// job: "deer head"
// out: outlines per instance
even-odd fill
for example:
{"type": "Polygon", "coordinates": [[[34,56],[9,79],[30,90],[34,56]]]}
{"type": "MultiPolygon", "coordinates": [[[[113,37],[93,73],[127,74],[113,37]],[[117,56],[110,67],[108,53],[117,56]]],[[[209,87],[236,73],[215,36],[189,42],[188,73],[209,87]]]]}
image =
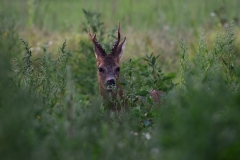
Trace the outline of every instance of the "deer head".
{"type": "MultiPolygon", "coordinates": [[[[127,105],[128,105],[126,101],[124,101],[122,88],[116,83],[120,81],[120,60],[122,56],[126,41],[126,36],[124,39],[120,44],[120,40],[121,36],[120,29],[120,23],[119,21],[118,28],[118,32],[117,39],[112,48],[110,53],[108,55],[103,48],[98,42],[96,36],[96,32],[93,36],[88,28],[88,33],[91,39],[94,44],[94,50],[96,58],[98,71],[98,81],[99,85],[100,93],[104,100],[106,105],[111,107],[112,110],[116,110],[121,111],[121,106],[124,106],[127,110],[127,105]],[[110,94],[113,99],[116,99],[118,95],[123,101],[119,104],[120,103],[108,101],[109,100],[109,96],[110,94]],[[113,88],[118,88],[117,92],[113,92],[113,88]]],[[[155,102],[160,102],[160,97],[162,94],[162,92],[157,90],[153,90],[149,93],[153,98],[155,102]]]]}
{"type": "Polygon", "coordinates": [[[120,29],[120,23],[119,21],[118,28],[118,34],[117,39],[112,48],[110,53],[108,55],[103,48],[98,42],[96,36],[96,32],[93,37],[92,33],[91,35],[90,29],[88,29],[88,33],[91,39],[94,44],[94,50],[97,62],[98,74],[98,79],[100,91],[102,95],[104,90],[106,93],[106,91],[111,92],[113,88],[117,87],[116,85],[120,78],[120,60],[122,56],[125,45],[126,40],[126,36],[124,39],[120,44],[120,40],[121,36],[120,29]]]}

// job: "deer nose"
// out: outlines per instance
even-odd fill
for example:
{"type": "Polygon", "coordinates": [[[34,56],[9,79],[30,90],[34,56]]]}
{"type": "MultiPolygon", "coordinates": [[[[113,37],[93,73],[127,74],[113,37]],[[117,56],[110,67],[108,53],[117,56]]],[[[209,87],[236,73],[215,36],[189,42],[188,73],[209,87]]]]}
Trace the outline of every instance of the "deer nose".
{"type": "Polygon", "coordinates": [[[115,80],[113,79],[111,79],[107,81],[107,85],[115,85],[115,80]]]}

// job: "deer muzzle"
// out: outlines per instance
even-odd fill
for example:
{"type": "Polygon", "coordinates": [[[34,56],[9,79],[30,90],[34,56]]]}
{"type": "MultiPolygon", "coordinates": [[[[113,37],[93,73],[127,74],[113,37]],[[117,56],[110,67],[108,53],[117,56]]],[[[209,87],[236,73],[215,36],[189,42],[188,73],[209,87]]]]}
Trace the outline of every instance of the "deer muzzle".
{"type": "Polygon", "coordinates": [[[106,83],[107,90],[111,90],[116,88],[116,80],[113,78],[111,78],[107,80],[106,83]]]}

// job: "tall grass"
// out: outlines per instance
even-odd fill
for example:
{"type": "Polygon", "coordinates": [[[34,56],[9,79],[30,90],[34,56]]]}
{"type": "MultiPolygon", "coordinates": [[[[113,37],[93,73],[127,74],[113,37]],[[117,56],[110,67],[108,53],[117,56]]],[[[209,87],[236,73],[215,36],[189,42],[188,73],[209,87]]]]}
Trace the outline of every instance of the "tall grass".
{"type": "Polygon", "coordinates": [[[202,24],[215,23],[225,23],[234,20],[238,23],[239,15],[238,7],[240,3],[238,0],[232,0],[228,2],[219,0],[206,1],[208,0],[201,1],[181,0],[147,1],[125,0],[117,2],[106,0],[102,3],[96,0],[89,2],[73,0],[69,1],[64,1],[62,0],[57,3],[54,1],[49,1],[43,0],[39,1],[35,0],[10,1],[5,0],[1,1],[2,6],[1,11],[3,11],[7,14],[16,17],[17,24],[23,25],[34,26],[54,31],[59,30],[61,31],[66,30],[79,30],[79,25],[84,19],[84,14],[81,12],[83,8],[96,11],[104,14],[105,20],[103,21],[109,25],[107,26],[113,27],[112,22],[120,20],[123,24],[124,28],[131,26],[136,30],[142,30],[157,29],[167,26],[174,29],[181,28],[193,28],[197,26],[202,26],[202,24]],[[17,14],[12,14],[14,9],[17,14]],[[5,8],[9,8],[9,10],[5,10],[5,8]]]}

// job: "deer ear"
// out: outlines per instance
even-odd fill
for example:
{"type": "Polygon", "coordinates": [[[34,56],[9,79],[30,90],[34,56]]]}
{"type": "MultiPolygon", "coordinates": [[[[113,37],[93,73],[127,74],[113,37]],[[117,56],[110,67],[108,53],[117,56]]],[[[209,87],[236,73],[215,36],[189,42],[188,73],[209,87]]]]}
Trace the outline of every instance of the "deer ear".
{"type": "Polygon", "coordinates": [[[101,58],[103,58],[107,55],[104,49],[98,44],[96,45],[96,43],[94,46],[94,50],[96,58],[96,59],[101,58]],[[98,45],[100,46],[97,46],[98,45]]]}
{"type": "Polygon", "coordinates": [[[121,59],[123,52],[125,48],[126,42],[126,36],[123,41],[119,44],[114,54],[116,57],[117,55],[119,59],[121,59]]]}
{"type": "Polygon", "coordinates": [[[97,47],[98,46],[94,45],[94,50],[96,59],[100,58],[101,56],[102,58],[102,53],[100,51],[97,47]]]}

